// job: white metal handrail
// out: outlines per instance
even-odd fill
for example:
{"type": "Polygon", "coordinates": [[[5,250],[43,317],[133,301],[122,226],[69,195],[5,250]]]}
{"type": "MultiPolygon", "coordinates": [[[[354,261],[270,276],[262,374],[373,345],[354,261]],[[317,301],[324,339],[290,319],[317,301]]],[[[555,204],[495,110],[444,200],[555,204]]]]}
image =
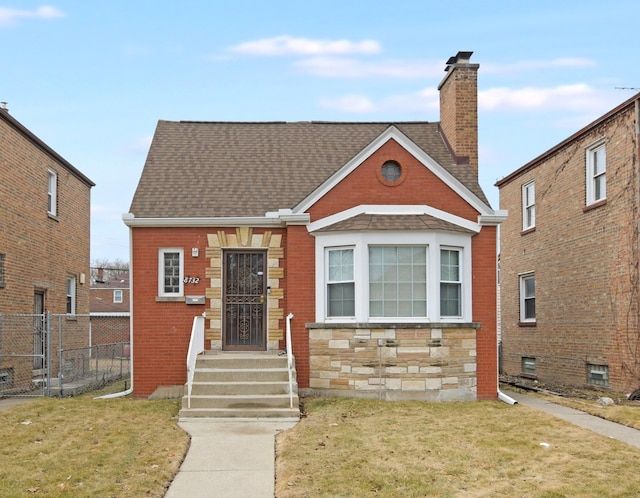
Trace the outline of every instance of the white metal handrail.
{"type": "Polygon", "coordinates": [[[197,356],[203,352],[204,352],[204,326],[205,318],[203,313],[203,316],[194,317],[190,340],[187,357],[187,407],[190,408],[190,400],[197,356]]]}
{"type": "Polygon", "coordinates": [[[292,372],[293,360],[291,338],[291,321],[294,317],[293,313],[289,313],[287,317],[286,326],[286,347],[288,370],[289,385],[290,403],[290,408],[293,408],[293,385],[292,372]]]}

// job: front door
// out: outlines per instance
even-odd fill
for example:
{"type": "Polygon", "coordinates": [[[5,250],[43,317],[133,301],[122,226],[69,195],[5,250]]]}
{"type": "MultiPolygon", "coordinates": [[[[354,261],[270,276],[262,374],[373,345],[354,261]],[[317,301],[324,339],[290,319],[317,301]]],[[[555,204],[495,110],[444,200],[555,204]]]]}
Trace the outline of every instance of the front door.
{"type": "Polygon", "coordinates": [[[223,339],[223,350],[266,350],[266,270],[265,265],[266,251],[242,251],[230,250],[224,252],[224,262],[223,305],[224,310],[223,339]]]}

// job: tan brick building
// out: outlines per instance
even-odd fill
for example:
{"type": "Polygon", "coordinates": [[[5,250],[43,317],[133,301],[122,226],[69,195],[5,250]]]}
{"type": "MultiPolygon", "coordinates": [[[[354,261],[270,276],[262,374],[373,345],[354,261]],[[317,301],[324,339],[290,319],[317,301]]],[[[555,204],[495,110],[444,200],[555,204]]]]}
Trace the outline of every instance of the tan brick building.
{"type": "MultiPolygon", "coordinates": [[[[7,108],[0,108],[0,170],[2,174],[0,185],[0,315],[30,314],[50,312],[56,314],[89,314],[90,212],[90,190],[95,184],[8,113],[7,108]]],[[[33,324],[33,320],[19,330],[12,330],[6,317],[1,331],[3,354],[21,352],[32,354],[43,346],[38,337],[38,327],[33,324]],[[18,340],[17,333],[24,333],[24,338],[18,340]]],[[[4,355],[1,369],[5,380],[21,378],[4,355]]]]}
{"type": "Polygon", "coordinates": [[[639,272],[638,221],[639,193],[638,156],[639,96],[636,95],[535,159],[498,182],[501,208],[509,211],[508,219],[501,227],[501,321],[503,373],[554,384],[595,387],[627,392],[640,386],[639,272]]]}

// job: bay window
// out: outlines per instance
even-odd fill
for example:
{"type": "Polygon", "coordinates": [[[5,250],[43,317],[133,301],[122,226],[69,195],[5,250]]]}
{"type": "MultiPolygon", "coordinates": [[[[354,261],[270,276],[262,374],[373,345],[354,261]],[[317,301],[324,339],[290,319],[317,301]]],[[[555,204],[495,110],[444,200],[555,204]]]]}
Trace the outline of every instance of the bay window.
{"type": "Polygon", "coordinates": [[[344,232],[316,235],[316,317],[318,321],[385,322],[416,322],[471,321],[471,236],[466,234],[413,232],[372,232],[364,233],[344,232]]]}

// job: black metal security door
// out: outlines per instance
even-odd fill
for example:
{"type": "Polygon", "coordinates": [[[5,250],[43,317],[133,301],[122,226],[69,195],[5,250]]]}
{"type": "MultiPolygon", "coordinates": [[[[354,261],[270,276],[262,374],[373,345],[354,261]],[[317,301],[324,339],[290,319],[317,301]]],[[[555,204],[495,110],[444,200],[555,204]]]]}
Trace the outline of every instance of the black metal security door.
{"type": "Polygon", "coordinates": [[[224,294],[223,298],[224,314],[224,326],[223,349],[228,350],[266,350],[266,315],[265,311],[266,301],[266,284],[265,251],[226,251],[224,259],[224,294]]]}

